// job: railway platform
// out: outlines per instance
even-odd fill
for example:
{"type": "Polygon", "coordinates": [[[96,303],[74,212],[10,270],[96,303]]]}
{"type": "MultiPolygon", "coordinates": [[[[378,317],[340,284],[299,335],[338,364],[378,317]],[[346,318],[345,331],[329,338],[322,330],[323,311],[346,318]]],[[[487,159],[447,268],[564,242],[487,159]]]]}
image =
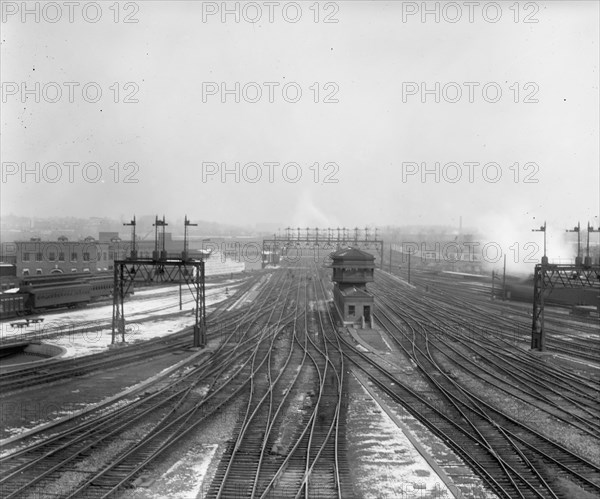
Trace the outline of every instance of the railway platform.
{"type": "Polygon", "coordinates": [[[392,351],[389,345],[382,336],[381,331],[377,328],[371,328],[359,329],[350,327],[344,328],[350,336],[359,344],[364,348],[375,353],[382,354],[388,354],[392,351]]]}

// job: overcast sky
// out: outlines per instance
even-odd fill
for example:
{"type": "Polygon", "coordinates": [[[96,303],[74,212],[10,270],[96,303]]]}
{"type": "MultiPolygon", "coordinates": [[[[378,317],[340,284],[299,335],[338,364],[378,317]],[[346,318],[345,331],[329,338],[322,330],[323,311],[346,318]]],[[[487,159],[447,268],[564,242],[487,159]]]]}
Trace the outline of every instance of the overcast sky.
{"type": "Polygon", "coordinates": [[[347,1],[323,3],[299,2],[226,3],[234,13],[222,16],[222,2],[145,1],[80,3],[70,15],[68,5],[27,2],[33,13],[23,15],[21,2],[3,2],[2,37],[2,212],[26,215],[126,216],[151,212],[241,225],[265,222],[296,226],[457,224],[461,214],[465,225],[503,229],[517,225],[528,232],[545,220],[561,232],[580,221],[598,226],[599,204],[599,3],[594,1],[570,2],[482,2],[470,8],[464,3],[428,2],[431,13],[422,17],[422,2],[347,1]],[[31,172],[23,177],[23,163],[31,172]]]}

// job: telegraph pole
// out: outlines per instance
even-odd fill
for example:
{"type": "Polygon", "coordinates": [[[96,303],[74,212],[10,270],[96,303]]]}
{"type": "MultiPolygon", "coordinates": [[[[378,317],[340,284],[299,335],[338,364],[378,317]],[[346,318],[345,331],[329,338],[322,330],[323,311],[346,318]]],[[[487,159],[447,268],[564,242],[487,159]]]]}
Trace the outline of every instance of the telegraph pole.
{"type": "MultiPolygon", "coordinates": [[[[187,219],[187,215],[185,215],[184,220],[184,245],[182,255],[182,260],[185,262],[188,258],[188,251],[187,230],[188,226],[196,226],[199,224],[193,224],[187,219]]],[[[182,284],[181,282],[182,278],[181,271],[180,267],[179,284],[179,310],[182,311],[182,284]]],[[[184,270],[187,271],[187,270],[184,266],[184,270]]]]}
{"type": "Polygon", "coordinates": [[[586,255],[584,263],[585,267],[590,267],[592,264],[592,259],[590,256],[589,243],[590,237],[590,233],[596,232],[600,232],[600,226],[598,229],[594,229],[588,222],[587,231],[587,236],[586,255]]]}
{"type": "MultiPolygon", "coordinates": [[[[580,254],[581,254],[580,241],[580,224],[578,221],[578,225],[571,230],[567,229],[566,232],[576,232],[578,237],[577,254],[575,261],[575,265],[579,268],[582,264],[582,260],[580,254]]],[[[589,226],[588,229],[589,231],[589,226]]]]}
{"type": "Polygon", "coordinates": [[[502,288],[502,297],[503,301],[506,300],[506,284],[505,286],[506,280],[506,254],[505,252],[504,257],[503,273],[502,288]]]}

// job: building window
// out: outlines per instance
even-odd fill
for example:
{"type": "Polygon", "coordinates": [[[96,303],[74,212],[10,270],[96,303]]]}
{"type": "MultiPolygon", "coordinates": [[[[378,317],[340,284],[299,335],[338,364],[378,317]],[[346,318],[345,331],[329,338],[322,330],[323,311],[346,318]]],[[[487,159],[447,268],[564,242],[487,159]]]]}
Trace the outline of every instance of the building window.
{"type": "Polygon", "coordinates": [[[30,253],[28,252],[24,252],[23,255],[23,259],[21,260],[26,261],[28,261],[26,262],[30,261],[30,253]]]}
{"type": "Polygon", "coordinates": [[[65,260],[65,256],[64,252],[59,252],[58,260],[64,262],[65,260]]]}
{"type": "Polygon", "coordinates": [[[109,255],[108,255],[110,260],[113,260],[114,258],[114,251],[109,251],[109,255]]]}
{"type": "Polygon", "coordinates": [[[72,262],[76,262],[78,259],[77,254],[76,252],[72,252],[71,255],[71,260],[72,262]]]}
{"type": "Polygon", "coordinates": [[[83,261],[90,261],[90,256],[89,252],[84,252],[83,255],[83,261]]]}
{"type": "Polygon", "coordinates": [[[107,256],[107,252],[103,252],[103,260],[107,260],[108,259],[107,256]]]}
{"type": "Polygon", "coordinates": [[[36,261],[41,262],[43,259],[43,254],[41,252],[37,252],[36,255],[36,261]]]}
{"type": "Polygon", "coordinates": [[[49,261],[55,261],[56,259],[56,254],[54,252],[50,252],[49,255],[49,261]]]}
{"type": "Polygon", "coordinates": [[[354,316],[355,314],[355,306],[353,305],[349,305],[348,308],[348,315],[350,316],[354,316]]]}
{"type": "Polygon", "coordinates": [[[71,271],[72,272],[74,273],[78,271],[77,270],[76,268],[72,268],[71,271]]]}
{"type": "Polygon", "coordinates": [[[85,268],[84,267],[83,272],[90,272],[90,269],[89,268],[85,268]]]}
{"type": "Polygon", "coordinates": [[[29,269],[26,269],[26,268],[22,270],[23,277],[24,276],[29,276],[30,274],[29,269]]]}
{"type": "Polygon", "coordinates": [[[36,271],[36,275],[42,275],[43,273],[42,269],[41,268],[37,268],[36,271]]]}

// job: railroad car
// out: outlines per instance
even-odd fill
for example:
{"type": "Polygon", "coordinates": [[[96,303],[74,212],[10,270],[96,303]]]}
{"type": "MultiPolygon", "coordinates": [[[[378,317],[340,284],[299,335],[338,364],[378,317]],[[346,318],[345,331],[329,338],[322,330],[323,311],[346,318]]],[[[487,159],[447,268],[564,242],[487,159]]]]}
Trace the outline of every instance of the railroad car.
{"type": "Polygon", "coordinates": [[[113,291],[114,284],[113,279],[100,278],[98,279],[91,280],[90,285],[90,297],[92,301],[103,297],[107,297],[111,295],[113,291]]]}
{"type": "Polygon", "coordinates": [[[16,317],[27,313],[27,308],[26,306],[30,295],[23,293],[0,293],[0,319],[16,317]]]}
{"type": "Polygon", "coordinates": [[[83,273],[74,273],[72,274],[61,274],[42,276],[34,276],[26,277],[21,280],[21,287],[29,289],[36,288],[41,288],[47,286],[68,286],[76,284],[90,284],[90,298],[92,301],[103,297],[111,296],[113,289],[113,278],[112,273],[95,274],[83,273]]]}
{"type": "Polygon", "coordinates": [[[20,285],[32,285],[36,286],[51,285],[55,285],[59,283],[70,283],[83,281],[86,282],[93,280],[104,280],[108,279],[112,281],[114,274],[106,272],[107,273],[98,273],[94,274],[88,273],[64,273],[44,275],[27,276],[23,276],[20,281],[20,285]]]}
{"type": "MultiPolygon", "coordinates": [[[[567,288],[558,286],[545,290],[544,297],[545,303],[552,305],[573,307],[574,306],[595,306],[600,314],[600,289],[591,287],[567,288]]],[[[533,279],[529,278],[515,283],[507,283],[506,288],[506,298],[512,300],[533,303],[533,279]]]]}
{"type": "Polygon", "coordinates": [[[20,290],[29,293],[29,299],[28,308],[32,314],[44,309],[63,307],[76,307],[90,302],[90,289],[91,287],[89,283],[74,284],[51,286],[42,286],[38,287],[30,286],[24,286],[20,290]]]}
{"type": "Polygon", "coordinates": [[[113,281],[105,276],[92,277],[88,275],[86,279],[79,278],[75,279],[70,275],[42,276],[29,277],[22,280],[17,292],[2,292],[0,302],[0,319],[6,319],[22,315],[37,313],[43,310],[66,307],[70,308],[84,306],[88,303],[111,295],[113,288],[113,281]]]}

